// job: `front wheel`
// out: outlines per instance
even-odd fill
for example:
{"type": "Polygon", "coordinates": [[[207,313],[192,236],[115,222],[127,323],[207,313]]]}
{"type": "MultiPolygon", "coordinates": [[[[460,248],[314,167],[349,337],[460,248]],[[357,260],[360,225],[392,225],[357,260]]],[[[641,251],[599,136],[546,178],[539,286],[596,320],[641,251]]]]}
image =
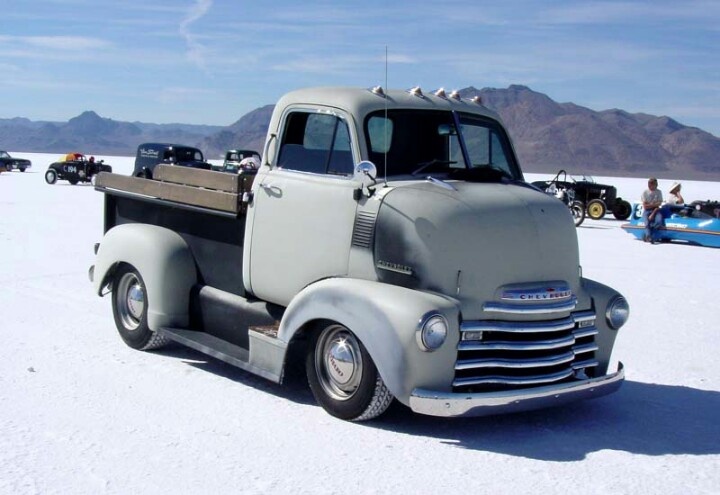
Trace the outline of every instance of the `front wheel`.
{"type": "Polygon", "coordinates": [[[574,221],[576,227],[581,225],[585,218],[585,209],[583,203],[580,201],[572,201],[568,206],[572,214],[574,221]]]}
{"type": "Polygon", "coordinates": [[[26,167],[21,167],[19,168],[20,172],[24,172],[26,171],[26,167]]]}
{"type": "Polygon", "coordinates": [[[312,335],[306,358],[306,371],[310,387],[317,402],[330,414],[341,419],[353,421],[363,421],[373,419],[386,411],[394,398],[384,383],[365,347],[350,330],[340,324],[329,323],[312,335]]]}
{"type": "Polygon", "coordinates": [[[112,305],[115,324],[122,339],[129,347],[140,350],[147,350],[159,348],[168,343],[169,339],[154,332],[148,327],[147,318],[148,304],[146,287],[140,274],[133,266],[124,264],[118,270],[113,279],[112,290],[112,305]]]}
{"type": "Polygon", "coordinates": [[[46,171],[45,175],[45,179],[47,183],[51,185],[56,183],[57,179],[57,173],[54,169],[50,169],[46,171]]]}
{"type": "Polygon", "coordinates": [[[595,220],[601,219],[605,216],[606,212],[606,205],[601,199],[595,199],[588,202],[587,207],[587,215],[591,218],[595,220]]]}

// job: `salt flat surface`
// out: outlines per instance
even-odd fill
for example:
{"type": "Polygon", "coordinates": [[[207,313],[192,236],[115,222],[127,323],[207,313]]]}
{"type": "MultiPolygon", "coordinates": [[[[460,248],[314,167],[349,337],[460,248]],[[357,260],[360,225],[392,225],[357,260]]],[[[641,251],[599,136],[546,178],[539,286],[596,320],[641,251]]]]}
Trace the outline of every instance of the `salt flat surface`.
{"type": "MultiPolygon", "coordinates": [[[[458,493],[632,493],[695,494],[720,492],[720,314],[720,250],[677,244],[648,245],[620,230],[621,220],[587,220],[577,229],[584,275],[619,289],[631,303],[631,319],[618,336],[613,358],[625,363],[627,380],[618,394],[561,408],[497,417],[453,420],[420,416],[395,405],[380,421],[357,424],[335,420],[318,407],[301,379],[279,386],[179,346],[155,353],[136,352],[123,344],[114,328],[110,300],[93,295],[86,271],[93,262],[93,246],[102,236],[102,196],[89,185],[45,184],[44,171],[58,156],[15,152],[34,161],[29,172],[0,173],[0,443],[0,494],[197,493],[458,493]]],[[[719,183],[683,181],[685,199],[720,199],[719,183]]],[[[621,197],[637,202],[646,179],[595,178],[616,186],[621,197]]],[[[100,157],[122,174],[132,171],[133,158],[100,157]]],[[[551,178],[528,173],[527,180],[551,178]]],[[[660,181],[660,189],[667,189],[671,181],[660,181]]]]}

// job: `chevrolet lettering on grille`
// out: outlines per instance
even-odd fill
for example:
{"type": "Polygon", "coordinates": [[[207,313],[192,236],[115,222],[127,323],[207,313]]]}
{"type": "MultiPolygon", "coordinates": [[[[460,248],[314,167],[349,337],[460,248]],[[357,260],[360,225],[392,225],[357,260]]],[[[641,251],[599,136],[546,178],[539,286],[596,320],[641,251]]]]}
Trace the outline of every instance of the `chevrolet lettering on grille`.
{"type": "Polygon", "coordinates": [[[563,300],[572,297],[572,292],[568,286],[546,286],[546,287],[519,289],[514,289],[504,290],[501,297],[502,300],[521,301],[536,301],[559,300],[563,300]]]}

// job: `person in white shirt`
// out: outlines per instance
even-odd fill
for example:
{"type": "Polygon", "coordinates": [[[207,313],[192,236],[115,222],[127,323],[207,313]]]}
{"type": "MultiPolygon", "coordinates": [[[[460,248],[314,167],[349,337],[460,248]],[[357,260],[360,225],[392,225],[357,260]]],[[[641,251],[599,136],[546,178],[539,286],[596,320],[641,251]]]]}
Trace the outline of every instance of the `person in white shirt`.
{"type": "Polygon", "coordinates": [[[681,205],[685,204],[684,198],[681,193],[681,188],[682,186],[680,182],[674,182],[669,191],[669,195],[666,201],[666,204],[673,205],[681,205]]]}
{"type": "Polygon", "coordinates": [[[661,206],[663,202],[662,192],[658,188],[658,183],[656,178],[653,177],[648,180],[648,189],[642,192],[641,199],[644,210],[643,213],[643,219],[645,223],[645,229],[644,242],[656,243],[655,232],[662,224],[663,217],[661,211],[661,206]]]}

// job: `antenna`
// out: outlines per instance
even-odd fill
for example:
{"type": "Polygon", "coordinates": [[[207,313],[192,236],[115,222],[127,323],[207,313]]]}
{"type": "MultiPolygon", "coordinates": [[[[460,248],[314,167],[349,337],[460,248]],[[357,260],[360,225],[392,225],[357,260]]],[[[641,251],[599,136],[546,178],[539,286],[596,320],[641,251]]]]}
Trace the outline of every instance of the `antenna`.
{"type": "Polygon", "coordinates": [[[387,91],[389,90],[388,83],[388,48],[386,44],[385,51],[385,85],[386,93],[385,97],[384,124],[384,180],[386,188],[387,186],[387,155],[389,146],[388,145],[388,98],[387,91]]]}

